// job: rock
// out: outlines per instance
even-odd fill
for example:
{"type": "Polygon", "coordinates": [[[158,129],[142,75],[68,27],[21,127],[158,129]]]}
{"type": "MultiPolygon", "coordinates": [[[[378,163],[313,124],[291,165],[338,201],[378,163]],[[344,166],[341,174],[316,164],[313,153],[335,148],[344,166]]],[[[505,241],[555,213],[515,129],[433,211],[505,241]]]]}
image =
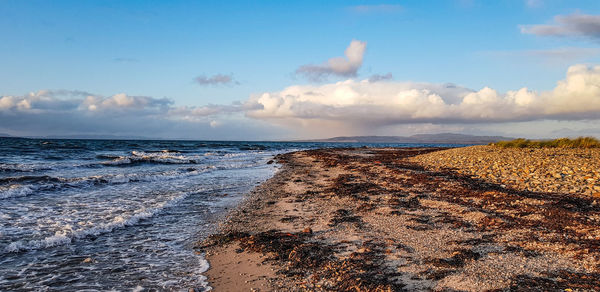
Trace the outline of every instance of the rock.
{"type": "Polygon", "coordinates": [[[312,234],[313,232],[311,228],[310,227],[306,227],[305,229],[304,227],[303,233],[305,233],[312,234]]]}
{"type": "Polygon", "coordinates": [[[93,262],[93,259],[89,257],[85,259],[81,262],[84,263],[89,263],[93,262]]]}

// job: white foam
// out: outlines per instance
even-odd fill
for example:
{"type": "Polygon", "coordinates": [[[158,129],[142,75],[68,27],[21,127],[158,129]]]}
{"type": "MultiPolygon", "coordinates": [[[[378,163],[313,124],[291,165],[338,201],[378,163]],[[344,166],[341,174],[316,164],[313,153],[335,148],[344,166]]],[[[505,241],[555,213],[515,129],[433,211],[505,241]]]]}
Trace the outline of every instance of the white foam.
{"type": "Polygon", "coordinates": [[[204,255],[202,255],[199,261],[198,267],[198,271],[201,275],[199,277],[199,282],[202,287],[204,291],[211,291],[212,289],[208,282],[208,278],[204,275],[201,274],[205,272],[210,268],[210,265],[208,261],[204,258],[204,255]]]}
{"type": "Polygon", "coordinates": [[[7,187],[0,187],[0,199],[14,198],[27,196],[32,194],[35,192],[34,188],[28,185],[11,185],[7,187]]]}
{"type": "Polygon", "coordinates": [[[62,245],[69,244],[74,240],[80,239],[89,236],[95,236],[106,233],[109,233],[116,229],[134,225],[140,221],[154,216],[163,210],[176,204],[194,192],[185,192],[180,195],[168,201],[159,204],[155,207],[146,209],[139,210],[127,218],[119,216],[115,217],[111,222],[105,223],[91,228],[73,231],[71,225],[64,225],[60,231],[56,231],[54,235],[40,240],[20,241],[13,242],[6,246],[5,251],[9,253],[22,251],[42,249],[62,245]]]}
{"type": "Polygon", "coordinates": [[[125,165],[134,163],[139,162],[160,163],[169,164],[182,164],[199,163],[200,159],[199,155],[187,156],[181,155],[168,152],[147,153],[140,151],[132,151],[131,156],[121,156],[111,161],[102,162],[102,164],[107,165],[125,165]]]}
{"type": "Polygon", "coordinates": [[[34,194],[38,191],[52,187],[62,187],[66,186],[77,187],[90,187],[99,183],[114,184],[122,184],[132,182],[153,182],[176,179],[198,175],[210,170],[217,169],[212,165],[208,165],[203,168],[190,171],[183,169],[152,173],[111,174],[74,178],[67,179],[63,178],[58,178],[61,182],[50,184],[33,184],[21,185],[15,184],[7,186],[0,186],[0,200],[28,196],[34,194]]]}
{"type": "Polygon", "coordinates": [[[35,164],[29,164],[15,163],[11,164],[7,163],[0,163],[0,172],[33,172],[39,170],[47,170],[52,169],[47,166],[47,165],[42,167],[42,166],[35,164]]]}

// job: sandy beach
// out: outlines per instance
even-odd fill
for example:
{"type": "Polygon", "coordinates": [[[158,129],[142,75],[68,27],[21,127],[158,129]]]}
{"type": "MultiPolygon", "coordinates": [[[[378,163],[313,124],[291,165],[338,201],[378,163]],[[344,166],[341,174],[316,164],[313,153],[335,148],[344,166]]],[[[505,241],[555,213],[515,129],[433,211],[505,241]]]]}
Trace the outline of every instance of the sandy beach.
{"type": "Polygon", "coordinates": [[[412,291],[552,290],[600,291],[600,201],[596,186],[598,150],[573,151],[549,150],[533,153],[487,146],[455,149],[425,148],[376,149],[372,148],[310,150],[277,155],[276,160],[282,166],[275,176],[255,189],[240,206],[231,212],[217,234],[198,244],[211,266],[206,275],[214,291],[412,291]],[[514,169],[514,165],[497,157],[507,157],[522,162],[518,155],[533,157],[544,163],[528,170],[527,180],[514,169]],[[486,167],[485,161],[496,161],[496,166],[486,167]],[[544,168],[554,174],[543,175],[544,168]]]}

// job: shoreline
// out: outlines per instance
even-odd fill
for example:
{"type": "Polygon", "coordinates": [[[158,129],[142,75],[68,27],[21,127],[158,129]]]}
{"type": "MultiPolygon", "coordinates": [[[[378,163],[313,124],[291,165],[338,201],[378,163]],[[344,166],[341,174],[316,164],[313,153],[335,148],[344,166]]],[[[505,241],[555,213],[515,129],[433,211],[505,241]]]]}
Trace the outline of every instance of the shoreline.
{"type": "Polygon", "coordinates": [[[322,149],[292,152],[275,157],[282,166],[273,177],[257,187],[228,215],[216,234],[199,244],[211,266],[204,274],[215,291],[330,290],[369,290],[373,291],[428,290],[563,289],[600,290],[600,227],[600,209],[591,196],[535,192],[503,186],[493,181],[468,176],[457,170],[435,169],[416,162],[414,156],[441,155],[445,152],[435,148],[361,148],[357,149],[322,149]]]}

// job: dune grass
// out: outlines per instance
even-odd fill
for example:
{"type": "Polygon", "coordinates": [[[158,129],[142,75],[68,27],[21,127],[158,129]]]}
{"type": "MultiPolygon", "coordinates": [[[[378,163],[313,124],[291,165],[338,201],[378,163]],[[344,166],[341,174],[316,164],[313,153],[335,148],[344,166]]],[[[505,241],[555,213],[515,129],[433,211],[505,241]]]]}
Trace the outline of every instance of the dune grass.
{"type": "Polygon", "coordinates": [[[491,145],[503,148],[600,148],[600,142],[598,139],[591,137],[580,137],[573,139],[566,138],[562,138],[551,140],[533,140],[525,139],[521,138],[509,141],[500,141],[495,143],[491,143],[491,145]]]}

